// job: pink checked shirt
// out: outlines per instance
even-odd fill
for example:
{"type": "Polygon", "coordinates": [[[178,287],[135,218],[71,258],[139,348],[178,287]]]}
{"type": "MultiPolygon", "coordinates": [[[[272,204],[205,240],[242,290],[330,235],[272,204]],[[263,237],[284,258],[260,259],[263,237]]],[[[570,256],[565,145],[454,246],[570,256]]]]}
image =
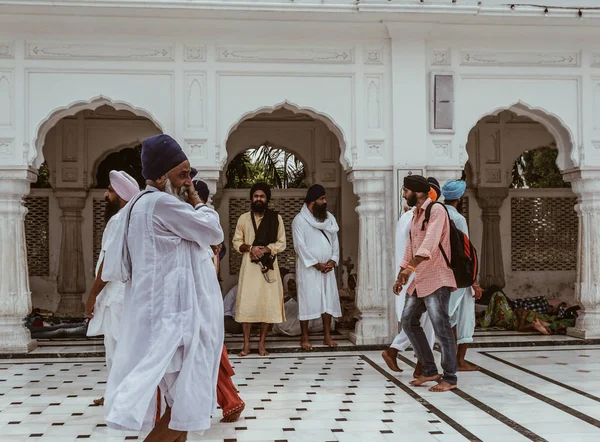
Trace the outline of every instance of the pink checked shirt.
{"type": "Polygon", "coordinates": [[[432,207],[429,222],[425,225],[425,229],[421,230],[427,206],[432,203],[431,199],[427,199],[420,208],[414,211],[410,229],[411,234],[408,241],[401,267],[406,268],[415,256],[427,258],[418,265],[413,281],[406,292],[412,296],[416,290],[418,297],[426,297],[442,287],[450,287],[452,291],[456,290],[456,282],[452,270],[447,264],[439,248],[440,242],[450,260],[449,220],[446,211],[441,205],[437,204],[432,207]]]}

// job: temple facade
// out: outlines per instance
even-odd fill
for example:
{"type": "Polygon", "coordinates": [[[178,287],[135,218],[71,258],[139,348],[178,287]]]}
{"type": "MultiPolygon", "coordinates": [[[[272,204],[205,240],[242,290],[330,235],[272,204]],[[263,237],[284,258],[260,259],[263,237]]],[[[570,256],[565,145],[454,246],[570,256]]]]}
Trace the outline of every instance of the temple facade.
{"type": "MultiPolygon", "coordinates": [[[[301,159],[307,171],[307,182],[325,185],[341,227],[343,260],[349,264],[339,273],[340,287],[346,290],[350,276],[357,280],[356,303],[359,320],[351,337],[358,344],[383,344],[398,331],[391,287],[395,278],[393,239],[395,223],[402,209],[402,178],[411,173],[435,176],[441,183],[466,176],[469,185],[465,214],[481,259],[481,285],[505,288],[514,298],[541,295],[578,302],[583,310],[571,335],[587,338],[600,338],[600,48],[600,13],[592,0],[529,0],[522,5],[495,0],[301,0],[236,2],[199,0],[64,0],[0,0],[0,352],[22,353],[36,347],[22,321],[34,306],[66,316],[80,316],[93,279],[94,263],[101,231],[106,169],[116,155],[131,155],[145,137],[163,132],[176,138],[211,189],[228,239],[236,216],[245,208],[247,192],[226,188],[225,172],[232,159],[243,150],[267,144],[283,148],[301,159]],[[515,162],[523,153],[541,148],[556,150],[556,165],[567,186],[556,188],[513,187],[515,162]]],[[[275,192],[276,208],[291,218],[301,205],[301,190],[275,192]]],[[[223,266],[225,290],[235,284],[237,260],[232,256],[223,266]]]]}

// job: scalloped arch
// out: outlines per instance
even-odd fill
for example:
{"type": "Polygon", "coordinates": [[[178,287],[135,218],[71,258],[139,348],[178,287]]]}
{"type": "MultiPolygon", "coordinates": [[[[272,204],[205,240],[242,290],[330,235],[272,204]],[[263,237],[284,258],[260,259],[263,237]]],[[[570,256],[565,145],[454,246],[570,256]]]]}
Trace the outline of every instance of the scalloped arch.
{"type": "MultiPolygon", "coordinates": [[[[554,137],[559,154],[557,158],[557,165],[562,172],[570,170],[579,166],[579,156],[578,151],[573,140],[573,136],[569,128],[560,117],[542,108],[532,106],[520,100],[510,105],[498,107],[491,111],[480,116],[475,123],[468,129],[467,136],[482,119],[489,116],[495,116],[504,111],[510,111],[519,116],[524,116],[543,125],[550,133],[554,137]]],[[[464,167],[468,160],[468,157],[462,165],[464,167]]]]}
{"type": "MultiPolygon", "coordinates": [[[[239,126],[243,122],[260,114],[268,113],[272,113],[277,110],[282,109],[288,110],[296,114],[305,114],[325,124],[331,132],[335,135],[338,140],[340,149],[340,156],[339,160],[344,170],[348,170],[350,165],[345,155],[347,147],[347,142],[343,131],[331,117],[326,114],[309,107],[305,107],[292,103],[285,99],[284,101],[272,106],[267,105],[246,113],[241,116],[234,124],[232,124],[227,132],[227,140],[231,135],[239,126]]],[[[229,154],[226,147],[220,149],[224,154],[219,165],[222,170],[230,160],[228,158],[229,154]]]]}
{"type": "Polygon", "coordinates": [[[74,115],[84,110],[94,110],[102,106],[107,105],[117,110],[123,110],[128,111],[138,116],[147,118],[162,132],[164,132],[164,126],[151,113],[144,109],[137,107],[130,103],[125,101],[114,100],[103,95],[99,95],[88,100],[84,100],[73,102],[66,106],[57,108],[50,112],[46,118],[39,123],[35,131],[36,137],[33,141],[35,148],[28,159],[30,165],[37,169],[41,165],[44,160],[43,153],[43,147],[48,132],[63,118],[74,115]]]}

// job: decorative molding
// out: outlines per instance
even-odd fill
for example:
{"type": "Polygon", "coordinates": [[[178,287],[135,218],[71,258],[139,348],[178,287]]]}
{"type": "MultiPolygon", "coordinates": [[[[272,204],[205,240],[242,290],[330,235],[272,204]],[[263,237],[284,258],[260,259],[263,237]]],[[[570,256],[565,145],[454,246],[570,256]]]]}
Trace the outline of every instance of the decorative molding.
{"type": "Polygon", "coordinates": [[[14,58],[14,50],[13,43],[11,42],[0,42],[0,59],[9,59],[14,58]]]}
{"type": "Polygon", "coordinates": [[[12,82],[13,78],[13,71],[0,71],[0,127],[7,128],[11,128],[13,123],[13,86],[12,82]]]}
{"type": "Polygon", "coordinates": [[[368,130],[378,130],[382,129],[383,112],[382,105],[382,99],[383,95],[382,90],[382,78],[381,74],[376,76],[365,76],[366,97],[365,99],[367,111],[366,125],[368,130]]]}
{"type": "Polygon", "coordinates": [[[338,144],[337,138],[330,132],[326,135],[326,141],[322,153],[322,163],[334,163],[337,161],[334,153],[338,144]]]}
{"type": "Polygon", "coordinates": [[[488,183],[501,183],[502,181],[502,173],[501,169],[489,169],[487,172],[488,179],[487,180],[488,183]]]}
{"type": "Polygon", "coordinates": [[[100,44],[88,43],[57,43],[27,42],[26,58],[31,59],[76,59],[99,60],[121,60],[138,61],[142,60],[163,61],[173,61],[173,47],[169,45],[160,46],[143,44],[137,45],[100,44]]]}
{"type": "Polygon", "coordinates": [[[501,164],[501,130],[497,130],[489,134],[493,141],[491,144],[492,149],[488,151],[490,155],[486,159],[486,164],[501,164]]]}
{"type": "Polygon", "coordinates": [[[591,67],[596,67],[594,68],[600,67],[600,53],[596,53],[592,54],[592,60],[591,67]]]}
{"type": "Polygon", "coordinates": [[[432,59],[431,64],[434,66],[451,66],[451,54],[450,49],[437,49],[432,51],[432,59]]]}
{"type": "Polygon", "coordinates": [[[593,90],[593,126],[595,130],[600,130],[600,79],[594,79],[593,90]]]}
{"type": "Polygon", "coordinates": [[[75,167],[67,167],[62,169],[62,180],[63,182],[68,183],[77,182],[78,174],[78,169],[75,167]]]}
{"type": "Polygon", "coordinates": [[[321,178],[322,182],[335,182],[336,180],[336,170],[333,168],[324,168],[323,170],[322,168],[321,178]]]}
{"type": "Polygon", "coordinates": [[[218,46],[217,49],[217,61],[252,62],[285,63],[318,63],[349,64],[354,63],[354,52],[352,48],[337,49],[319,48],[296,48],[284,47],[280,48],[266,47],[218,46]]]}
{"type": "Polygon", "coordinates": [[[206,47],[203,45],[185,45],[184,50],[184,61],[189,62],[202,62],[206,61],[206,47]]]}
{"type": "Polygon", "coordinates": [[[204,139],[185,139],[186,147],[187,147],[186,152],[190,159],[208,159],[207,145],[207,141],[204,139]]]}
{"type": "Polygon", "coordinates": [[[14,144],[12,139],[0,139],[0,158],[3,158],[12,157],[13,153],[13,148],[14,144]]]}
{"type": "Polygon", "coordinates": [[[592,143],[592,145],[595,151],[599,154],[600,154],[600,140],[593,140],[592,143]]]}
{"type": "Polygon", "coordinates": [[[489,51],[477,51],[465,50],[461,52],[461,65],[466,66],[558,66],[576,67],[580,66],[580,56],[579,52],[511,52],[489,51]]]}
{"type": "Polygon", "coordinates": [[[452,158],[452,140],[446,140],[444,141],[433,141],[434,149],[434,156],[438,158],[452,158]]]}
{"type": "Polygon", "coordinates": [[[383,60],[384,55],[383,54],[383,48],[380,47],[376,48],[364,48],[364,64],[371,65],[382,65],[384,61],[383,60]]]}
{"type": "Polygon", "coordinates": [[[78,129],[76,121],[75,124],[65,124],[63,129],[62,146],[62,162],[77,162],[78,158],[78,147],[77,143],[78,139],[78,129]]]}
{"type": "Polygon", "coordinates": [[[186,113],[185,117],[186,129],[201,130],[205,128],[206,102],[206,77],[204,73],[188,73],[186,76],[186,89],[185,93],[186,103],[186,113]]]}
{"type": "Polygon", "coordinates": [[[379,159],[383,158],[383,141],[378,140],[376,141],[366,141],[365,145],[366,147],[366,157],[372,159],[379,159]]]}

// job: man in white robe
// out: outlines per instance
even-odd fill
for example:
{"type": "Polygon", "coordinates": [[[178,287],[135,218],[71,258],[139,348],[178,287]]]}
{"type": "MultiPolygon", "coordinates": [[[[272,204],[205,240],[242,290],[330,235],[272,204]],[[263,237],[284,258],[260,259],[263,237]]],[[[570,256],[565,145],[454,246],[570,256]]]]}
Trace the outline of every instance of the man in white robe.
{"type": "MultiPolygon", "coordinates": [[[[93,336],[104,335],[104,340],[106,363],[109,373],[112,366],[113,356],[118,338],[125,290],[125,284],[118,282],[107,284],[102,279],[102,267],[107,246],[117,233],[116,227],[123,207],[136,195],[140,192],[139,186],[133,177],[122,171],[112,170],[109,174],[110,185],[104,195],[106,204],[105,209],[105,219],[107,223],[102,238],[102,245],[96,267],[96,279],[89,295],[86,305],[86,317],[90,318],[87,331],[87,336],[93,336]]],[[[94,400],[94,405],[103,405],[104,397],[94,400]]]]}
{"type": "MultiPolygon", "coordinates": [[[[400,265],[403,259],[410,232],[410,228],[415,208],[407,209],[398,221],[395,234],[395,260],[397,275],[400,273],[400,265]]],[[[397,359],[398,353],[406,350],[410,344],[407,334],[403,329],[395,338],[389,348],[382,352],[382,356],[389,369],[396,372],[402,372],[397,363],[397,359]]],[[[435,335],[432,323],[426,311],[421,317],[420,322],[429,344],[432,349],[435,343],[435,335]]],[[[401,322],[401,318],[406,298],[406,293],[415,276],[414,272],[410,277],[408,282],[402,289],[400,293],[396,298],[396,310],[398,322],[401,322]]],[[[441,193],[438,181],[431,177],[428,180],[432,189],[429,196],[434,202],[438,199],[441,193]]],[[[420,376],[420,364],[417,363],[417,367],[414,372],[414,378],[420,376]]]]}
{"type": "Polygon", "coordinates": [[[324,344],[330,347],[336,347],[337,343],[331,338],[331,327],[332,317],[337,318],[342,316],[338,290],[334,269],[339,262],[339,254],[338,225],[333,215],[327,211],[327,206],[325,189],[321,185],[315,184],[308,190],[303,208],[293,221],[292,228],[294,247],[297,255],[296,264],[296,271],[299,311],[299,318],[302,330],[301,347],[306,351],[312,350],[308,332],[310,320],[322,318],[324,331],[324,344]]]}
{"type": "Polygon", "coordinates": [[[107,248],[103,273],[103,280],[127,282],[120,336],[106,390],[105,419],[110,428],[138,431],[154,426],[157,407],[157,386],[167,407],[165,412],[145,440],[149,442],[185,441],[188,431],[203,431],[209,428],[211,415],[216,409],[216,385],[223,344],[223,305],[210,246],[223,242],[223,234],[217,213],[211,209],[195,210],[202,204],[190,179],[190,164],[178,143],[166,134],[147,138],[142,145],[142,171],[148,187],[127,205],[119,221],[119,235],[107,248]]]}

